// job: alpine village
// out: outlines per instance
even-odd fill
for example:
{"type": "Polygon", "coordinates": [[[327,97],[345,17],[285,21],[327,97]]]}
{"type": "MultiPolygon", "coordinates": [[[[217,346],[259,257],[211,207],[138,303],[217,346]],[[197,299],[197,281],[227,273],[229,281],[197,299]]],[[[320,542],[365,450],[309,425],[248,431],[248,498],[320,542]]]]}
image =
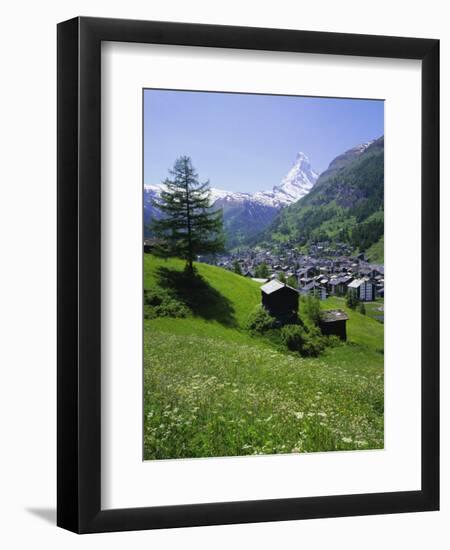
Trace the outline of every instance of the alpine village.
{"type": "Polygon", "coordinates": [[[298,154],[283,180],[270,191],[251,193],[225,191],[198,179],[194,158],[179,156],[165,181],[144,188],[144,459],[159,459],[376,449],[384,447],[384,142],[383,136],[370,142],[360,144],[336,157],[322,174],[315,174],[305,153],[298,154]]]}

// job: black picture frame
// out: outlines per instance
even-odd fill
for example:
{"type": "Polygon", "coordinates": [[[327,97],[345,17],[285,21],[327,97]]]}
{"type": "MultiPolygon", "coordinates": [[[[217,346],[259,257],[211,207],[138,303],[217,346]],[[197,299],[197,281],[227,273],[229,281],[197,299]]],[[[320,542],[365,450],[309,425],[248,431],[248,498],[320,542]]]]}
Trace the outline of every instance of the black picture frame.
{"type": "Polygon", "coordinates": [[[439,504],[439,40],[194,24],[78,17],[58,24],[58,121],[57,132],[58,154],[58,282],[57,469],[57,525],[77,533],[85,533],[329,517],[438,510],[439,504]],[[414,491],[216,503],[105,510],[101,510],[101,425],[100,406],[101,384],[100,354],[101,320],[100,219],[101,203],[100,180],[101,152],[100,146],[101,104],[100,77],[101,70],[100,51],[102,41],[130,42],[391,58],[422,60],[422,276],[421,439],[422,489],[414,491]]]}

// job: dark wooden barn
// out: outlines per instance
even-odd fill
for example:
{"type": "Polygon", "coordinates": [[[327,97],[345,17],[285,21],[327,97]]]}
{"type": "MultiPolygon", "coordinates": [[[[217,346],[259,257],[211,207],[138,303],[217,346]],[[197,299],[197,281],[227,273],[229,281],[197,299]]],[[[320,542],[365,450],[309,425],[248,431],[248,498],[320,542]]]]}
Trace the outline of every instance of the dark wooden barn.
{"type": "Polygon", "coordinates": [[[294,323],[297,321],[299,299],[299,295],[296,289],[277,280],[273,280],[261,286],[262,303],[263,307],[267,310],[270,315],[274,317],[283,324],[294,323]]]}
{"type": "Polygon", "coordinates": [[[348,319],[348,315],[343,311],[339,309],[334,310],[329,310],[323,311],[319,325],[322,333],[327,336],[332,335],[338,336],[340,339],[345,341],[347,339],[346,328],[346,323],[348,319]]]}

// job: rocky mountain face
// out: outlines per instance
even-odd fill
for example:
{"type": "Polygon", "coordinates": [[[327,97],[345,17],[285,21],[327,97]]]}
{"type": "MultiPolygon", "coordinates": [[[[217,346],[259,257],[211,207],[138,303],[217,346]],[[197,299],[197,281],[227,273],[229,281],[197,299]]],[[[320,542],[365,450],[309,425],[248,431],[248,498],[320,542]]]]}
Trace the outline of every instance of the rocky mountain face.
{"type": "MultiPolygon", "coordinates": [[[[303,152],[298,153],[290,170],[278,185],[274,186],[272,190],[253,193],[233,192],[215,188],[211,188],[211,202],[214,208],[223,210],[224,226],[228,247],[233,247],[242,244],[259,233],[271,223],[281,209],[297,201],[309,193],[317,180],[318,176],[313,170],[307,157],[303,152]]],[[[148,227],[151,219],[161,215],[153,206],[152,201],[161,191],[162,185],[145,185],[144,190],[144,224],[148,234],[148,227]]]]}

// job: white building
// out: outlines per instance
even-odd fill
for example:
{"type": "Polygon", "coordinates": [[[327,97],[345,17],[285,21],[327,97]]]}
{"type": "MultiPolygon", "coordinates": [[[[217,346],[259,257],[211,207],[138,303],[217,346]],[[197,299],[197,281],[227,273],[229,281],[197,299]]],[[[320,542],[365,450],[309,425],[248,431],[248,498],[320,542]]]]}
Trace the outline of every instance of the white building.
{"type": "Polygon", "coordinates": [[[347,288],[349,294],[353,294],[355,297],[361,301],[373,301],[375,298],[374,286],[372,282],[367,278],[360,279],[356,279],[350,283],[349,283],[347,288]]]}

